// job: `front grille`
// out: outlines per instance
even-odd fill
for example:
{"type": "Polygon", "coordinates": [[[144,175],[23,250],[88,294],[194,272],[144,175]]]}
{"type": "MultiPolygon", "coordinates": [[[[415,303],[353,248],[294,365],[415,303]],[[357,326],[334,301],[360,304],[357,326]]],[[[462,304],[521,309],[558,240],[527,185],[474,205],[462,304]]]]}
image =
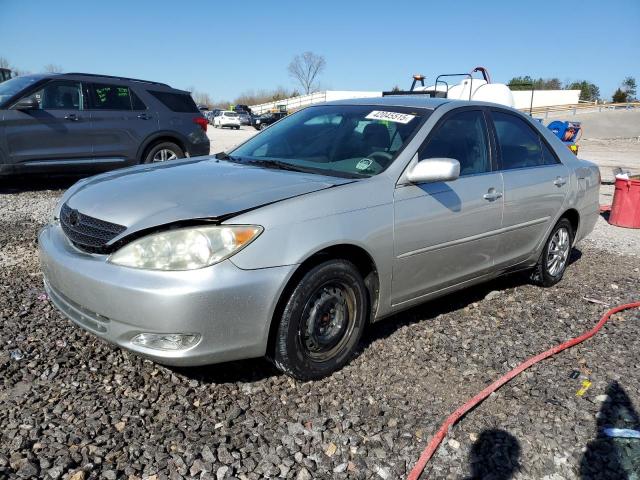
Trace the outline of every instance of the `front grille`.
{"type": "Polygon", "coordinates": [[[71,208],[66,203],[61,207],[60,218],[60,223],[65,234],[71,241],[75,245],[84,250],[94,253],[102,253],[106,244],[124,231],[126,227],[85,215],[71,208]]]}

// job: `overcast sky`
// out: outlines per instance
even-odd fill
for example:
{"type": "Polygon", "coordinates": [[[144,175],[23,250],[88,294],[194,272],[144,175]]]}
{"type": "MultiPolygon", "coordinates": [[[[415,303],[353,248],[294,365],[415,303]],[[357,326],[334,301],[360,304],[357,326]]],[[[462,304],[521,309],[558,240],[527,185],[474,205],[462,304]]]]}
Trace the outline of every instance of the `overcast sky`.
{"type": "Polygon", "coordinates": [[[495,81],[507,82],[512,76],[557,77],[563,81],[586,79],[599,85],[602,97],[609,97],[627,74],[640,81],[640,0],[581,1],[577,2],[463,1],[306,1],[163,1],[0,0],[0,54],[18,69],[39,73],[50,62],[70,71],[129,76],[165,82],[179,88],[193,87],[210,94],[213,99],[231,99],[244,91],[296,86],[287,74],[287,66],[294,55],[309,49],[326,57],[327,67],[321,78],[322,87],[338,90],[385,90],[397,85],[409,87],[412,73],[423,73],[432,81],[438,73],[466,72],[479,64],[487,67],[495,81]]]}

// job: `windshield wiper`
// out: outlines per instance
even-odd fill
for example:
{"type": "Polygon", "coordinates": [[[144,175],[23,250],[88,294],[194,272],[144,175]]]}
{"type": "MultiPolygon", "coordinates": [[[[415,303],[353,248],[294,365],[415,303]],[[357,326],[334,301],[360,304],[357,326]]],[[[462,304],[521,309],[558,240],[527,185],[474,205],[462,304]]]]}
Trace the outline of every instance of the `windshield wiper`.
{"type": "Polygon", "coordinates": [[[230,156],[223,152],[221,152],[215,155],[216,158],[243,164],[252,164],[266,168],[300,172],[305,173],[309,173],[318,175],[331,176],[354,179],[365,178],[369,176],[356,173],[328,170],[291,164],[283,161],[270,159],[250,159],[230,156]]]}
{"type": "Polygon", "coordinates": [[[312,169],[308,169],[303,167],[290,164],[289,163],[277,160],[255,159],[249,159],[244,163],[254,164],[268,168],[309,173],[318,173],[312,169]]]}
{"type": "Polygon", "coordinates": [[[227,153],[223,151],[215,154],[214,157],[219,160],[224,160],[236,162],[242,161],[238,158],[227,154],[227,153]]]}

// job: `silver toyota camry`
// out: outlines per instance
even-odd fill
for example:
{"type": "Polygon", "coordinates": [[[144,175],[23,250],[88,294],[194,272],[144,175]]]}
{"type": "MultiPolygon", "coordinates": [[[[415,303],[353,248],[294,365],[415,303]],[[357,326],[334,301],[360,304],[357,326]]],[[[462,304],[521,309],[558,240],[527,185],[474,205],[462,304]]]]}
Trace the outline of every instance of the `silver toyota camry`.
{"type": "Polygon", "coordinates": [[[532,283],[550,287],[563,277],[572,246],[591,231],[598,217],[599,170],[594,164],[578,159],[543,125],[512,109],[488,103],[434,99],[413,95],[339,102],[309,107],[285,118],[227,153],[169,163],[134,167],[81,180],[63,195],[52,222],[38,236],[46,289],[55,305],[77,325],[108,341],[164,364],[187,366],[266,356],[286,373],[300,379],[319,378],[341,367],[350,359],[368,324],[425,301],[514,270],[529,270],[532,283]]]}

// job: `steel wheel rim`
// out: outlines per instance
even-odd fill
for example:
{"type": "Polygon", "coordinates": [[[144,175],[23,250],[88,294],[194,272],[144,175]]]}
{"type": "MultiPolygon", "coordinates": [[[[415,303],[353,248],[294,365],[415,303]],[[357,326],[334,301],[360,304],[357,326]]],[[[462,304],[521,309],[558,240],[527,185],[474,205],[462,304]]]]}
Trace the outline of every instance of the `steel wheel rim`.
{"type": "Polygon", "coordinates": [[[309,297],[303,310],[298,335],[300,345],[307,356],[316,361],[323,361],[334,357],[344,346],[348,342],[355,325],[355,317],[357,310],[357,299],[354,289],[342,281],[329,281],[320,286],[309,297]]]}
{"type": "Polygon", "coordinates": [[[553,235],[548,245],[546,262],[547,270],[551,276],[557,276],[564,270],[570,251],[570,237],[568,229],[564,227],[560,227],[553,235]]]}
{"type": "Polygon", "coordinates": [[[152,161],[155,162],[161,162],[178,159],[178,157],[175,152],[169,149],[162,149],[160,150],[154,154],[152,161]]]}

